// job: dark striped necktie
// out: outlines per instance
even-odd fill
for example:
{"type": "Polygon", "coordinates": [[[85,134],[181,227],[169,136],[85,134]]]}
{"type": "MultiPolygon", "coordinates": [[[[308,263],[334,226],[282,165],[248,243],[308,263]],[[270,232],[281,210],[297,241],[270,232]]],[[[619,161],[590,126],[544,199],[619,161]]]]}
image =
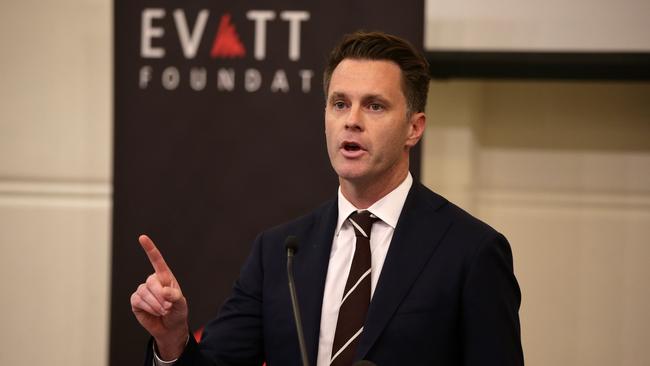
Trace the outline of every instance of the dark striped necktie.
{"type": "Polygon", "coordinates": [[[332,351],[330,366],[351,366],[363,329],[371,297],[371,268],[370,233],[372,224],[379,219],[367,211],[354,212],[348,219],[354,228],[356,239],[356,246],[350,270],[339,311],[332,351]]]}

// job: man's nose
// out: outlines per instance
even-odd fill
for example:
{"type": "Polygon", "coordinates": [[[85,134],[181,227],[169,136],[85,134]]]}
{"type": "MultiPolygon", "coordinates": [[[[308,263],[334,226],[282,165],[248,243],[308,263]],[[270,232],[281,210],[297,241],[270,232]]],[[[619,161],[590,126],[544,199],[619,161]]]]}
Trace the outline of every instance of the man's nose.
{"type": "Polygon", "coordinates": [[[348,129],[363,130],[363,126],[362,115],[361,107],[357,105],[353,105],[350,109],[346,119],[345,128],[348,129]]]}

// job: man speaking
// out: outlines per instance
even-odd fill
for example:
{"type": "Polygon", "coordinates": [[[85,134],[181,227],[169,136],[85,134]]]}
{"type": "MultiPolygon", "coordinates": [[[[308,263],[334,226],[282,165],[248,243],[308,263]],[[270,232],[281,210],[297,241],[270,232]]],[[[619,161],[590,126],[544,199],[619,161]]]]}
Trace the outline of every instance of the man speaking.
{"type": "Polygon", "coordinates": [[[331,52],[324,74],[325,106],[325,133],[330,161],[341,183],[337,197],[304,216],[259,234],[230,296],[215,319],[205,327],[201,344],[197,344],[188,330],[188,306],[180,286],[151,239],[143,235],[139,240],[155,271],[132,295],[130,304],[138,321],[153,337],[145,365],[267,365],[300,365],[301,357],[287,283],[285,239],[296,235],[299,245],[294,265],[308,361],[317,365],[348,366],[361,359],[380,365],[523,365],[518,312],[521,294],[513,272],[511,251],[507,240],[498,232],[413,180],[409,172],[409,150],[419,142],[425,127],[425,106],[429,82],[428,63],[406,40],[379,32],[348,34],[331,52]]]}

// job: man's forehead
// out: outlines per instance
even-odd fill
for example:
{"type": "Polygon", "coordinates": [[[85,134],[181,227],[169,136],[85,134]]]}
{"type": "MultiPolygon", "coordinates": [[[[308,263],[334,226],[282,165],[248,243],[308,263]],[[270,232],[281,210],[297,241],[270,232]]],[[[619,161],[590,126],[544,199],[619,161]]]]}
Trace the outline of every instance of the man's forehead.
{"type": "Polygon", "coordinates": [[[370,69],[375,69],[390,70],[400,75],[401,75],[401,70],[398,64],[392,60],[382,59],[351,58],[345,58],[337,65],[333,71],[333,76],[342,70],[351,69],[358,70],[356,69],[361,69],[365,70],[370,69]]]}
{"type": "Polygon", "coordinates": [[[334,70],[330,82],[328,94],[328,99],[335,95],[342,96],[357,96],[361,95],[365,98],[375,97],[384,98],[393,98],[402,93],[402,72],[398,65],[392,61],[386,60],[354,59],[344,59],[334,70]]]}

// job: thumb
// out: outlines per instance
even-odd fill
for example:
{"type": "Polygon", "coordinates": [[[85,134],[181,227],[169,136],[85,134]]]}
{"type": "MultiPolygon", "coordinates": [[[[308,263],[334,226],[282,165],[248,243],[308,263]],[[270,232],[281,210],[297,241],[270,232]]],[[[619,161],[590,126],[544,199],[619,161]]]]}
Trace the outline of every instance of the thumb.
{"type": "Polygon", "coordinates": [[[166,286],[163,290],[163,295],[164,299],[172,304],[175,304],[185,299],[180,288],[176,287],[166,286]]]}

